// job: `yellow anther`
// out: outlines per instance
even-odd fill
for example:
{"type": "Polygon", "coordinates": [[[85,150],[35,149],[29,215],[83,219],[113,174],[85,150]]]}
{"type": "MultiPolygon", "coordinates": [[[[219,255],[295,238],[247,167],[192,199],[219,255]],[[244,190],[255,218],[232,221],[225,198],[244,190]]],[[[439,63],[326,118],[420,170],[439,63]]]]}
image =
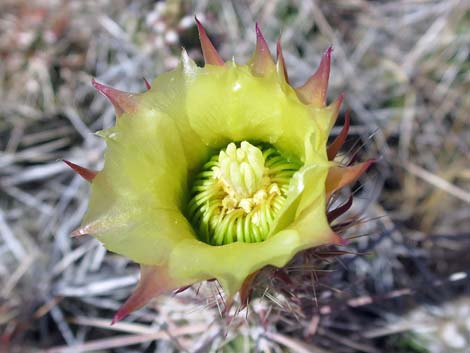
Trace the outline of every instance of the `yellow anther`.
{"type": "Polygon", "coordinates": [[[226,194],[232,194],[239,200],[250,197],[262,186],[263,175],[265,170],[264,165],[265,161],[261,150],[247,142],[243,141],[238,149],[234,143],[230,143],[225,150],[220,152],[219,157],[220,178],[223,183],[226,194]]]}
{"type": "Polygon", "coordinates": [[[270,227],[286,197],[283,191],[289,183],[289,179],[301,165],[285,159],[274,147],[268,147],[270,152],[266,152],[266,145],[257,147],[243,140],[238,146],[232,142],[211,159],[211,167],[204,170],[199,174],[197,188],[193,192],[193,197],[189,205],[190,212],[189,217],[194,220],[194,225],[203,240],[215,245],[220,245],[238,241],[265,241],[269,235],[270,227]],[[271,178],[278,178],[275,184],[271,178]],[[270,169],[273,165],[275,159],[275,169],[270,169]],[[284,176],[279,179],[280,172],[284,176]]]}

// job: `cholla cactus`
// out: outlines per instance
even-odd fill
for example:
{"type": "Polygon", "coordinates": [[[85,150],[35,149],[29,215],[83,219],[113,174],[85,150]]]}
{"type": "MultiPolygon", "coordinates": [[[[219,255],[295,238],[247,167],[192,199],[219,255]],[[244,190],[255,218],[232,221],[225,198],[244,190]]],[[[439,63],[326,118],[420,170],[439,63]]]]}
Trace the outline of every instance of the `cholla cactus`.
{"type": "Polygon", "coordinates": [[[204,280],[215,279],[223,286],[228,306],[237,292],[245,300],[255,274],[266,266],[283,267],[300,251],[322,245],[343,243],[341,239],[330,227],[327,211],[328,202],[334,192],[357,179],[373,161],[346,167],[332,161],[345,140],[349,125],[348,119],[340,135],[327,147],[328,135],[339,113],[342,97],[326,106],[326,97],[330,66],[331,48],[326,51],[316,72],[302,87],[294,88],[290,85],[280,45],[277,45],[277,63],[273,61],[263,35],[256,25],[257,43],[253,58],[245,65],[223,61],[213,46],[201,24],[196,19],[206,66],[199,67],[183,52],[177,68],[156,78],[147,92],[138,94],[122,92],[93,81],[93,85],[109,99],[116,109],[116,126],[98,133],[107,143],[104,169],[98,173],[66,162],[91,183],[92,190],[88,211],[81,227],[73,234],[78,235],[90,234],[101,241],[109,250],[128,257],[141,265],[141,278],[137,289],[116,314],[114,321],[119,320],[160,293],[191,285],[204,280]]]}

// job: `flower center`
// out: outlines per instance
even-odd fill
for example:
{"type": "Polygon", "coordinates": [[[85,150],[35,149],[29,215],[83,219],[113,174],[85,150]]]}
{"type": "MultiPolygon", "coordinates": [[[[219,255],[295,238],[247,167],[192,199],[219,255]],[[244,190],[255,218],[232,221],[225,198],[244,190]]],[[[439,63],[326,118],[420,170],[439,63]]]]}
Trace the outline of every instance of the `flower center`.
{"type": "Polygon", "coordinates": [[[261,242],[267,239],[272,224],[282,207],[286,199],[290,180],[293,175],[301,166],[300,161],[288,159],[275,148],[266,144],[255,146],[246,141],[242,141],[237,148],[236,143],[231,143],[208,161],[196,177],[191,189],[191,199],[188,206],[188,217],[196,231],[200,240],[212,245],[221,245],[236,242],[261,242]]]}

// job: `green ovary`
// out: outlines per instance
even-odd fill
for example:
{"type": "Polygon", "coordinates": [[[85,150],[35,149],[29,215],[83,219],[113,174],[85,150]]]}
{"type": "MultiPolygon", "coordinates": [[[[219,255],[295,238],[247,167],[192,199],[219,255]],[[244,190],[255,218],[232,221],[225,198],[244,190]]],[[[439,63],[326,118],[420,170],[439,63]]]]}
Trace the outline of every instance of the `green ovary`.
{"type": "Polygon", "coordinates": [[[264,241],[269,237],[272,224],[281,210],[287,197],[290,181],[295,172],[300,169],[301,165],[299,161],[286,158],[283,154],[271,145],[263,144],[255,146],[243,140],[240,144],[231,143],[208,161],[197,175],[191,188],[191,198],[187,210],[188,216],[200,240],[212,245],[222,245],[237,242],[251,243],[264,241]]]}

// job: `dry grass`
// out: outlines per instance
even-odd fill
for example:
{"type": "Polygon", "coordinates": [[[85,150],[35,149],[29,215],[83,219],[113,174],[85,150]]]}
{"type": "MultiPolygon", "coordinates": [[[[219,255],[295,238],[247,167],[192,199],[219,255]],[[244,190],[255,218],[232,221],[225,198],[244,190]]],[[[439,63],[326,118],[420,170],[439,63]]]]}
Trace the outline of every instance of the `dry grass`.
{"type": "Polygon", "coordinates": [[[256,352],[324,352],[409,352],[412,348],[390,339],[399,316],[410,308],[432,302],[438,309],[441,302],[469,293],[470,189],[468,110],[470,20],[468,0],[339,1],[210,1],[156,3],[145,1],[6,1],[0,7],[0,352],[116,352],[256,352]],[[128,322],[109,327],[109,319],[137,281],[136,267],[123,258],[107,253],[93,238],[71,239],[70,234],[79,224],[87,206],[88,185],[58,160],[64,158],[88,167],[100,169],[104,145],[92,132],[113,125],[113,108],[91,88],[90,78],[130,91],[143,91],[142,77],[150,79],[176,65],[182,45],[194,59],[201,60],[193,18],[194,13],[203,21],[224,58],[235,56],[240,63],[248,59],[255,43],[254,22],[258,20],[272,49],[280,32],[291,80],[300,85],[315,68],[323,51],[332,43],[334,47],[330,99],[346,91],[346,106],[351,108],[354,126],[351,142],[359,141],[362,157],[380,155],[382,160],[363,182],[352,212],[370,219],[349,230],[351,235],[362,235],[349,248],[366,255],[342,257],[335,270],[314,287],[296,292],[297,303],[265,292],[266,300],[253,302],[256,311],[228,322],[219,318],[217,289],[212,283],[205,286],[206,293],[195,296],[193,290],[173,298],[165,298],[130,317],[128,322]],[[382,328],[379,335],[364,334],[382,328]]]}

